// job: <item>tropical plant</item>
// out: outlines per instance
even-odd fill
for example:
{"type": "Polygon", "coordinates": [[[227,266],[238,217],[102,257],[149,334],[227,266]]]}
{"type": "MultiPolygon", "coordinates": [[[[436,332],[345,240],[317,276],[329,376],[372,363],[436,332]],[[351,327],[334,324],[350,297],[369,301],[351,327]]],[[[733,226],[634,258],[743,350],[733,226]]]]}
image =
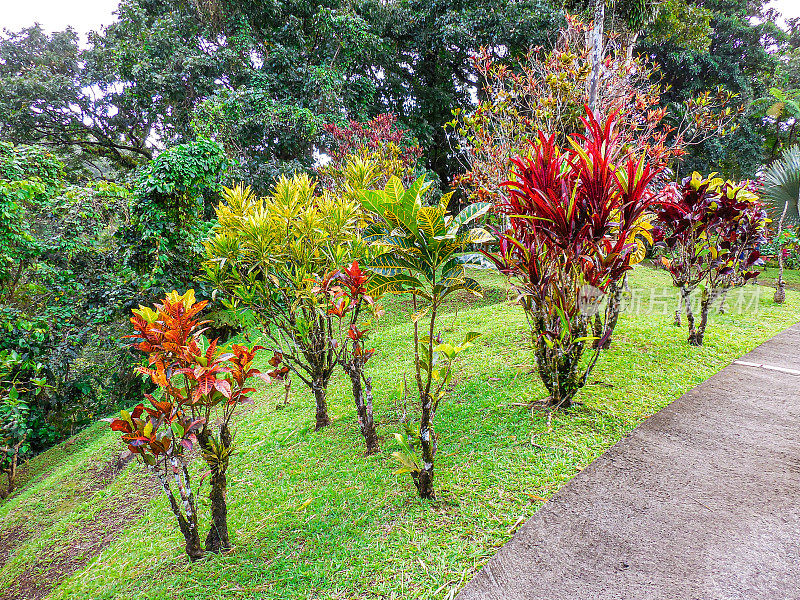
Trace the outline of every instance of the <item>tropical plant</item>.
{"type": "Polygon", "coordinates": [[[774,128],[772,132],[767,134],[765,143],[769,151],[769,161],[773,161],[779,157],[781,150],[791,148],[796,141],[798,133],[797,126],[800,115],[800,89],[790,89],[784,90],[773,86],[769,91],[769,95],[755,100],[752,104],[751,109],[762,115],[764,120],[764,125],[774,128]]]}
{"type": "Polygon", "coordinates": [[[615,326],[613,295],[602,311],[600,305],[603,297],[641,257],[641,245],[636,239],[643,237],[651,241],[649,215],[657,198],[648,189],[660,170],[648,166],[646,150],[630,151],[623,145],[615,113],[600,124],[589,110],[583,119],[587,135],[568,137],[569,147],[559,147],[554,136],[540,133],[531,158],[514,159],[510,180],[506,181],[508,201],[497,208],[509,221],[509,229],[496,232],[499,242],[498,251],[484,253],[502,272],[514,280],[531,329],[539,374],[550,395],[547,402],[551,407],[568,407],[576,394],[585,384],[615,326]],[[594,341],[588,363],[581,363],[588,341],[594,341]]]}
{"type": "Polygon", "coordinates": [[[379,442],[374,421],[372,380],[364,371],[364,367],[374,354],[375,348],[367,349],[368,340],[374,330],[377,319],[383,315],[383,310],[367,292],[371,273],[366,273],[361,270],[358,261],[354,261],[349,266],[326,275],[316,289],[327,297],[329,303],[328,314],[336,318],[337,326],[334,344],[337,361],[351,380],[353,395],[357,410],[359,426],[367,447],[367,455],[379,452],[379,442]]]}
{"type": "Polygon", "coordinates": [[[689,331],[688,344],[702,346],[710,306],[727,289],[742,285],[759,274],[761,244],[766,243],[767,213],[747,182],[738,184],[715,177],[716,172],[705,178],[696,172],[690,177],[685,178],[680,186],[668,185],[665,201],[656,210],[658,223],[667,255],[661,258],[663,266],[669,271],[685,305],[689,331]],[[702,286],[699,324],[695,322],[690,296],[697,286],[702,286]]]}
{"type": "Polygon", "coordinates": [[[775,302],[783,303],[785,299],[785,284],[783,280],[784,262],[784,227],[788,216],[791,222],[796,223],[800,212],[800,146],[793,146],[783,152],[782,156],[769,167],[763,177],[763,198],[770,204],[773,214],[780,214],[776,236],[779,246],[778,251],[779,271],[776,283],[775,302]]]}
{"type": "Polygon", "coordinates": [[[452,372],[452,360],[478,335],[471,332],[460,346],[453,346],[442,341],[436,329],[436,320],[444,300],[461,289],[482,297],[482,289],[478,282],[466,275],[465,264],[485,265],[482,256],[473,254],[461,255],[469,244],[480,244],[492,238],[482,227],[466,228],[491,208],[489,203],[473,203],[454,216],[446,214],[451,194],[444,195],[436,206],[423,206],[423,199],[431,184],[422,175],[406,190],[397,176],[390,178],[384,189],[363,191],[360,196],[364,208],[371,213],[372,220],[363,233],[364,239],[383,250],[364,267],[375,273],[366,292],[374,296],[386,293],[409,293],[412,299],[415,379],[421,408],[418,436],[409,429],[409,445],[418,441],[422,461],[407,453],[398,455],[403,465],[401,472],[409,472],[422,498],[434,498],[434,461],[437,445],[434,423],[437,408],[447,392],[452,372]]]}
{"type": "Polygon", "coordinates": [[[249,309],[260,319],[263,332],[275,352],[279,352],[294,374],[312,390],[316,405],[316,429],[330,424],[326,398],[327,385],[336,365],[336,352],[333,342],[333,324],[326,298],[313,290],[324,277],[367,251],[357,233],[361,212],[358,203],[331,194],[315,195],[316,183],[305,174],[278,180],[270,197],[258,198],[248,188],[238,187],[224,190],[224,201],[217,209],[219,225],[206,245],[206,277],[224,297],[223,303],[231,310],[249,309]]]}
{"type": "Polygon", "coordinates": [[[201,336],[206,321],[198,321],[197,316],[208,302],[196,302],[193,289],[184,294],[170,293],[152,309],[143,306],[133,311],[133,334],[127,337],[138,340],[133,346],[148,355],[148,367],[140,366],[136,371],[149,378],[159,391],[157,395],[145,394],[152,408],[139,404],[132,412],[122,411],[121,418],[112,420],[111,429],[122,433],[122,439],[159,480],[185,539],[186,552],[192,561],[202,557],[198,527],[197,503],[187,465],[193,444],[197,443],[210,473],[210,492],[211,526],[205,541],[205,551],[218,552],[230,549],[226,504],[227,472],[234,447],[231,420],[237,408],[249,400],[254,388],[248,386],[248,378],[255,376],[269,378],[251,365],[259,346],[249,348],[234,343],[229,349],[219,347],[216,340],[209,343],[201,336]],[[180,499],[179,503],[173,491],[173,483],[180,499]]]}
{"type": "Polygon", "coordinates": [[[392,114],[380,114],[364,124],[350,119],[347,125],[341,127],[333,123],[324,124],[323,129],[330,141],[328,149],[329,161],[317,169],[321,183],[324,188],[338,195],[357,197],[358,190],[349,185],[354,176],[349,172],[357,165],[365,163],[372,165],[371,178],[359,177],[362,189],[382,188],[391,176],[398,176],[406,186],[413,182],[417,174],[417,164],[422,154],[422,150],[415,140],[408,139],[407,131],[396,126],[397,117],[392,114]]]}

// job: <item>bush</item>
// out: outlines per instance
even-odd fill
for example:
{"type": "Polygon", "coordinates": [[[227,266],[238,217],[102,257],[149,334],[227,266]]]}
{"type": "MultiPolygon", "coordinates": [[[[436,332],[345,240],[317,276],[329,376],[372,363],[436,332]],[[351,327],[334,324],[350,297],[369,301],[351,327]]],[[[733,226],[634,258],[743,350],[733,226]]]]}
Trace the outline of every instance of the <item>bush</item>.
{"type": "Polygon", "coordinates": [[[329,305],[327,313],[335,318],[337,325],[333,339],[336,359],[350,379],[361,432],[367,445],[367,455],[379,452],[379,444],[373,416],[373,393],[371,379],[364,371],[364,367],[374,354],[375,349],[367,349],[367,343],[374,330],[376,322],[383,314],[383,310],[367,290],[370,285],[370,274],[361,270],[358,261],[354,261],[351,265],[342,270],[337,270],[325,276],[317,289],[327,298],[329,305]]]}
{"type": "Polygon", "coordinates": [[[193,443],[199,443],[202,457],[210,471],[210,503],[212,523],[205,541],[205,551],[218,552],[230,549],[226,505],[227,472],[234,447],[230,423],[237,407],[250,401],[249,394],[255,390],[247,384],[248,378],[262,374],[251,365],[259,346],[249,348],[234,343],[229,350],[219,347],[216,340],[209,343],[201,336],[203,324],[195,317],[206,306],[206,302],[196,302],[193,289],[182,295],[172,292],[152,309],[140,307],[131,319],[135,333],[127,337],[139,340],[134,346],[148,355],[148,367],[138,367],[136,371],[149,377],[158,389],[160,398],[146,394],[152,408],[140,404],[130,413],[123,411],[120,418],[112,421],[111,430],[121,432],[130,452],[138,455],[159,480],[184,536],[187,554],[192,561],[202,557],[198,527],[197,505],[187,464],[193,443]],[[178,492],[179,503],[173,490],[178,492]]]}
{"type": "Polygon", "coordinates": [[[149,301],[175,287],[185,289],[198,283],[196,279],[204,253],[204,244],[213,225],[214,207],[221,197],[223,175],[228,164],[222,147],[215,142],[202,139],[169,148],[148,164],[137,174],[131,211],[131,223],[121,232],[127,253],[126,262],[139,275],[138,287],[149,301]]]}
{"type": "Polygon", "coordinates": [[[294,375],[306,384],[314,393],[316,408],[316,429],[330,424],[327,407],[326,390],[337,361],[334,345],[332,315],[327,312],[328,298],[314,290],[327,274],[367,253],[358,231],[360,208],[356,202],[329,194],[316,195],[316,183],[306,175],[296,175],[290,179],[283,177],[277,181],[271,196],[259,199],[247,188],[225,189],[223,202],[217,210],[219,225],[207,246],[206,275],[208,280],[225,298],[224,302],[230,310],[250,310],[260,319],[263,333],[271,342],[272,350],[280,353],[294,375]]]}
{"type": "Polygon", "coordinates": [[[27,400],[35,396],[45,385],[43,379],[35,379],[29,383],[19,381],[14,375],[20,371],[19,367],[23,360],[18,353],[5,350],[0,352],[0,474],[6,474],[6,485],[0,488],[0,499],[5,499],[14,489],[17,476],[17,470],[20,459],[30,452],[30,439],[32,430],[28,404],[27,400]]]}
{"type": "Polygon", "coordinates": [[[760,248],[767,240],[767,213],[755,194],[749,188],[749,181],[738,184],[715,177],[715,173],[706,178],[695,172],[691,177],[685,178],[680,186],[669,186],[667,199],[656,213],[667,255],[662,258],[662,264],[670,272],[674,283],[679,289],[686,312],[689,332],[688,342],[692,345],[702,345],[710,306],[726,289],[742,285],[757,276],[762,262],[760,248]],[[701,284],[700,322],[696,324],[689,296],[701,284]]]}
{"type": "Polygon", "coordinates": [[[568,407],[576,394],[585,384],[616,324],[617,299],[614,293],[602,311],[600,305],[606,292],[617,286],[626,272],[644,256],[637,238],[644,238],[651,242],[648,211],[654,208],[656,199],[648,188],[660,171],[646,165],[646,151],[623,146],[615,114],[602,124],[587,110],[584,120],[587,135],[568,138],[569,146],[560,148],[555,137],[540,133],[531,158],[515,159],[511,179],[505,182],[508,200],[497,208],[511,224],[506,231],[497,231],[499,246],[497,252],[484,252],[503,273],[514,279],[531,329],[539,375],[549,393],[548,404],[554,407],[568,407]],[[593,342],[588,363],[581,363],[588,342],[593,342]]]}

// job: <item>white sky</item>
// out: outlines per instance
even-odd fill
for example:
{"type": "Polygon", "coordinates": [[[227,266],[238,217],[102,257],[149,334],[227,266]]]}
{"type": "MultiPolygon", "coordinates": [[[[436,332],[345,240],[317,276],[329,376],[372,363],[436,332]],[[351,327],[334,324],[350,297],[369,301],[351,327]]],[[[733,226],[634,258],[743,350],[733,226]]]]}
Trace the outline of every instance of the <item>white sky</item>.
{"type": "MultiPolygon", "coordinates": [[[[16,30],[39,22],[48,31],[62,30],[71,25],[77,31],[82,34],[108,24],[114,20],[113,12],[117,8],[119,0],[0,0],[0,29],[16,30]]],[[[771,5],[779,10],[783,15],[791,17],[800,17],[800,0],[772,0],[771,5]]]]}
{"type": "Polygon", "coordinates": [[[81,36],[85,41],[85,34],[92,30],[96,30],[105,25],[109,24],[115,20],[113,13],[118,8],[119,0],[0,0],[0,29],[18,30],[38,22],[47,31],[59,31],[71,25],[81,36]]]}
{"type": "Polygon", "coordinates": [[[769,6],[777,9],[784,17],[800,17],[800,0],[773,0],[769,6]]]}

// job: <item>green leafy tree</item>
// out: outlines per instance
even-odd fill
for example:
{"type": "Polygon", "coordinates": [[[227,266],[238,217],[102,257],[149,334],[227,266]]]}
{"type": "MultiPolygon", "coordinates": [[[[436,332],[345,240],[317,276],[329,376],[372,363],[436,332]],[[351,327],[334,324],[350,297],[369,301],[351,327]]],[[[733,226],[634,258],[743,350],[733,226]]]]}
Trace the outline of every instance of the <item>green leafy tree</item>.
{"type": "Polygon", "coordinates": [[[107,77],[93,71],[85,52],[79,48],[77,35],[72,29],[47,35],[38,25],[16,32],[6,32],[0,36],[0,139],[18,144],[40,144],[48,147],[71,167],[71,171],[87,173],[94,176],[112,174],[115,169],[129,170],[152,156],[152,149],[148,144],[148,138],[153,132],[146,117],[121,99],[131,96],[122,85],[116,92],[119,81],[115,76],[107,77]]]}
{"type": "Polygon", "coordinates": [[[521,56],[534,46],[548,46],[554,41],[558,27],[563,23],[563,13],[544,0],[465,1],[461,0],[403,0],[398,2],[368,3],[367,18],[385,45],[375,58],[379,70],[372,70],[373,82],[378,92],[372,112],[376,114],[387,112],[395,114],[402,125],[408,128],[423,149],[423,165],[438,177],[440,189],[448,189],[456,175],[462,171],[461,156],[452,149],[457,146],[451,134],[444,130],[444,125],[451,120],[453,110],[470,106],[473,102],[473,87],[479,78],[469,58],[483,47],[501,49],[509,56],[521,56]]]}
{"type": "Polygon", "coordinates": [[[130,225],[121,232],[128,252],[127,262],[140,276],[139,288],[151,298],[175,287],[186,288],[193,285],[199,272],[204,252],[203,244],[213,224],[213,206],[219,201],[224,174],[228,163],[223,150],[217,142],[201,139],[196,141],[171,147],[160,154],[139,171],[135,183],[130,225]]]}
{"type": "Polygon", "coordinates": [[[797,128],[797,123],[800,118],[800,89],[790,89],[784,90],[773,86],[769,91],[769,95],[756,100],[751,104],[751,109],[764,118],[763,124],[767,132],[765,144],[768,149],[767,161],[772,162],[779,156],[781,149],[790,147],[796,142],[798,133],[797,128]]]}
{"type": "MultiPolygon", "coordinates": [[[[747,109],[753,100],[765,96],[773,81],[779,58],[774,49],[785,46],[785,35],[766,13],[766,2],[745,0],[705,0],[699,7],[710,12],[710,43],[706,49],[683,47],[679,38],[664,39],[662,30],[645,28],[637,48],[658,64],[669,87],[663,98],[664,103],[680,104],[718,86],[735,95],[740,108],[747,109]]],[[[763,134],[760,117],[745,109],[735,120],[736,131],[723,139],[713,137],[689,149],[681,170],[702,172],[719,171],[726,177],[737,179],[753,178],[762,162],[763,134]]]]}
{"type": "Polygon", "coordinates": [[[26,399],[32,432],[27,441],[35,453],[85,426],[141,390],[141,381],[125,372],[134,358],[116,341],[126,331],[126,320],[123,313],[137,295],[130,270],[125,265],[119,233],[128,223],[129,196],[127,188],[102,180],[79,186],[68,181],[62,164],[49,149],[35,146],[14,146],[0,143],[0,206],[16,205],[24,220],[0,220],[0,229],[12,245],[2,254],[2,292],[0,296],[0,350],[15,353],[22,357],[11,378],[30,389],[34,380],[43,379],[47,386],[26,399]],[[22,226],[23,238],[18,237],[22,226]]]}
{"type": "Polygon", "coordinates": [[[266,197],[256,197],[249,188],[225,189],[223,202],[217,209],[219,225],[207,244],[206,277],[215,288],[224,294],[226,306],[233,310],[250,309],[260,319],[263,332],[274,351],[280,353],[292,372],[311,389],[315,399],[317,430],[330,424],[326,396],[327,386],[338,361],[333,341],[333,324],[326,297],[317,290],[325,276],[366,252],[359,236],[360,206],[354,201],[326,194],[316,195],[316,182],[304,174],[278,180],[272,193],[266,197]]]}
{"type": "Polygon", "coordinates": [[[373,215],[373,222],[363,231],[364,239],[383,250],[365,266],[376,274],[370,281],[368,291],[376,296],[385,293],[407,293],[412,295],[413,314],[414,368],[421,413],[418,434],[408,427],[405,438],[400,437],[404,450],[396,455],[403,465],[401,472],[409,472],[421,498],[434,498],[434,460],[437,448],[434,420],[439,403],[446,396],[452,375],[453,360],[479,334],[469,333],[462,344],[455,346],[442,341],[436,328],[436,320],[444,300],[461,289],[482,297],[483,291],[477,281],[466,276],[464,264],[485,264],[475,255],[460,255],[471,244],[480,244],[492,238],[483,228],[466,228],[490,209],[489,203],[472,203],[455,216],[446,214],[451,194],[444,195],[436,206],[423,206],[423,199],[431,184],[422,176],[406,190],[398,177],[391,177],[383,190],[369,190],[361,193],[362,205],[373,215]],[[418,442],[422,460],[417,459],[413,450],[418,442]]]}

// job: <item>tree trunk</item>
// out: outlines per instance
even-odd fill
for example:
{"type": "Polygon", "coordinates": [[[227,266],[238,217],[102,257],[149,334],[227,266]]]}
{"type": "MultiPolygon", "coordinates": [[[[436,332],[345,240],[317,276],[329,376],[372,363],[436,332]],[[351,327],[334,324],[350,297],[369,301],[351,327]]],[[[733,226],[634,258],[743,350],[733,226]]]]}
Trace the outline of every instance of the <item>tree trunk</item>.
{"type": "Polygon", "coordinates": [[[422,412],[420,422],[420,443],[422,454],[423,463],[421,471],[417,473],[414,479],[420,497],[427,499],[435,499],[435,493],[433,485],[434,467],[434,459],[436,451],[436,443],[435,432],[433,426],[433,400],[430,394],[423,394],[422,401],[422,412]]]}
{"type": "Polygon", "coordinates": [[[725,314],[726,310],[725,309],[725,303],[727,298],[728,288],[724,288],[726,289],[722,292],[719,308],[718,310],[719,314],[725,314]]]}
{"type": "Polygon", "coordinates": [[[316,378],[312,383],[312,390],[315,398],[316,406],[316,421],[315,430],[317,431],[331,424],[330,418],[328,414],[328,409],[326,399],[326,387],[321,378],[316,378]]]}
{"type": "Polygon", "coordinates": [[[688,339],[688,343],[691,345],[701,345],[696,342],[697,331],[695,324],[695,320],[690,299],[691,290],[686,285],[682,285],[680,289],[681,293],[681,297],[685,306],[689,334],[688,339]]]}
{"type": "Polygon", "coordinates": [[[368,455],[376,453],[380,450],[374,423],[372,400],[373,400],[371,384],[371,378],[364,378],[362,385],[362,365],[354,359],[353,361],[344,365],[344,369],[350,378],[352,386],[354,400],[356,405],[360,429],[366,443],[368,455]]]}
{"type": "Polygon", "coordinates": [[[704,335],[706,328],[709,309],[714,300],[718,294],[715,290],[709,291],[704,289],[702,294],[701,305],[701,311],[699,324],[694,332],[690,331],[690,335],[688,340],[690,345],[697,346],[703,346],[704,335]]]}
{"type": "MultiPolygon", "coordinates": [[[[779,272],[776,284],[776,291],[774,295],[774,302],[779,303],[783,303],[785,300],[785,284],[783,280],[784,263],[783,250],[782,245],[778,247],[779,272]]],[[[778,225],[777,237],[779,241],[782,235],[785,218],[788,208],[788,200],[784,205],[784,206],[778,225]]],[[[798,206],[800,206],[800,199],[798,202],[798,206]]]]}
{"type": "Polygon", "coordinates": [[[609,301],[611,304],[609,317],[607,327],[607,331],[611,331],[601,346],[602,349],[609,349],[611,344],[613,331],[616,326],[621,309],[622,303],[622,297],[623,291],[627,284],[627,272],[621,282],[616,282],[612,283],[609,301]]]}
{"type": "Polygon", "coordinates": [[[591,67],[589,97],[589,109],[594,112],[596,117],[599,109],[598,103],[599,87],[603,55],[603,38],[604,16],[604,8],[605,0],[594,0],[594,22],[592,30],[591,51],[591,67]]]}
{"type": "MultiPolygon", "coordinates": [[[[229,429],[225,424],[220,429],[220,439],[224,456],[215,456],[213,461],[208,465],[211,469],[211,488],[209,496],[211,511],[212,522],[205,541],[205,547],[206,551],[217,553],[230,550],[230,546],[227,518],[227,504],[226,500],[227,484],[226,474],[229,463],[229,450],[233,442],[232,436],[229,429]]],[[[208,438],[206,434],[205,443],[208,448],[208,438]]]]}
{"type": "Polygon", "coordinates": [[[28,437],[26,436],[12,447],[4,448],[7,457],[10,450],[11,456],[8,468],[0,470],[0,473],[5,473],[7,476],[7,485],[5,489],[0,488],[0,500],[5,500],[14,490],[16,481],[19,453],[19,449],[28,437]]]}
{"type": "Polygon", "coordinates": [[[205,540],[205,550],[216,553],[229,550],[231,547],[229,540],[227,517],[226,491],[227,481],[225,473],[212,474],[211,481],[211,490],[209,496],[211,507],[212,522],[207,536],[205,540]]]}
{"type": "Polygon", "coordinates": [[[198,529],[196,511],[189,508],[186,516],[182,513],[179,505],[168,483],[167,477],[159,475],[159,479],[163,489],[169,500],[172,511],[178,521],[180,530],[184,537],[185,541],[185,550],[188,557],[193,562],[203,557],[204,555],[201,545],[198,529]]]}
{"type": "Polygon", "coordinates": [[[690,344],[698,346],[703,345],[704,335],[706,329],[709,310],[711,306],[719,294],[717,290],[712,289],[711,292],[703,289],[703,295],[701,303],[701,312],[700,319],[695,336],[694,344],[690,338],[690,344]]]}

